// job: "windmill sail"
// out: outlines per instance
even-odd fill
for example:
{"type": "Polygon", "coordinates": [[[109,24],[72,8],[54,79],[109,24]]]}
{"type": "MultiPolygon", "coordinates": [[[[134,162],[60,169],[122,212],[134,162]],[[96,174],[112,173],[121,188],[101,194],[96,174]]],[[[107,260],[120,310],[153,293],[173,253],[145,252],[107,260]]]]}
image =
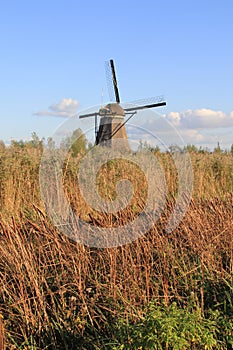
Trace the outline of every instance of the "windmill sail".
{"type": "Polygon", "coordinates": [[[116,74],[114,65],[114,61],[112,59],[109,61],[105,62],[105,67],[106,77],[108,89],[109,97],[111,102],[113,102],[120,103],[120,99],[119,90],[118,88],[116,74]]]}

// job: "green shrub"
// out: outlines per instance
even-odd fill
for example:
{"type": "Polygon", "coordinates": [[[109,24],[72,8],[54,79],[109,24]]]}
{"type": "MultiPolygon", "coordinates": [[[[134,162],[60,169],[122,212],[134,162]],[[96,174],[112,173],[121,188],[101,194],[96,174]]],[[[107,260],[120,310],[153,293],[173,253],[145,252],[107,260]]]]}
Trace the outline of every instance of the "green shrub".
{"type": "Polygon", "coordinates": [[[232,321],[223,316],[217,311],[210,313],[209,317],[203,317],[200,307],[191,302],[187,308],[179,308],[175,302],[167,306],[161,306],[153,302],[149,306],[145,313],[136,324],[130,323],[128,324],[124,321],[118,325],[116,336],[118,343],[114,349],[119,350],[134,350],[171,349],[175,350],[196,349],[228,349],[232,348],[233,342],[232,321]]]}

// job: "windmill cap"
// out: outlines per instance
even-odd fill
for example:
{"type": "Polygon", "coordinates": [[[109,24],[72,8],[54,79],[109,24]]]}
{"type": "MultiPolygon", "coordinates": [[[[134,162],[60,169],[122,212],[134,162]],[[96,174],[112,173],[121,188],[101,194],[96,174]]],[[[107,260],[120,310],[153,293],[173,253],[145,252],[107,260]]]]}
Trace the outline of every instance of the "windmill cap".
{"type": "Polygon", "coordinates": [[[123,108],[117,103],[110,103],[100,109],[99,114],[102,116],[106,115],[120,116],[124,117],[125,116],[125,112],[123,108]]]}

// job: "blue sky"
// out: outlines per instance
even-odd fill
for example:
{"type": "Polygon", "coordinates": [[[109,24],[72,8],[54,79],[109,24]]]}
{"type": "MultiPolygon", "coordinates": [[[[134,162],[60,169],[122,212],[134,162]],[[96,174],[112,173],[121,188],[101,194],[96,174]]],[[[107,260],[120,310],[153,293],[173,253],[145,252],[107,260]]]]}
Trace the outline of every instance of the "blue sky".
{"type": "Polygon", "coordinates": [[[14,139],[29,139],[34,130],[40,137],[49,137],[65,121],[64,114],[68,117],[77,111],[108,101],[104,64],[107,59],[114,58],[122,102],[164,94],[168,105],[158,111],[179,130],[185,141],[199,145],[216,145],[218,141],[224,148],[233,143],[233,20],[233,0],[213,1],[198,0],[194,1],[154,1],[146,0],[142,2],[122,1],[89,1],[55,0],[45,1],[12,0],[0,2],[0,45],[1,49],[0,62],[0,94],[1,98],[0,109],[1,126],[0,139],[7,141],[14,139]]]}

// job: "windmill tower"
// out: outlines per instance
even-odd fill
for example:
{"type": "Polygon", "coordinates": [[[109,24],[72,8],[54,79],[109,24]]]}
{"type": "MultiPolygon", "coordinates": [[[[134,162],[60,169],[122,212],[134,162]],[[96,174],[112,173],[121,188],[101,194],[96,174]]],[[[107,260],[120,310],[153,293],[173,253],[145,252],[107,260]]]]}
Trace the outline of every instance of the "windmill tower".
{"type": "Polygon", "coordinates": [[[100,144],[104,146],[111,147],[114,139],[119,139],[124,140],[125,147],[129,147],[128,142],[125,125],[124,126],[124,121],[125,113],[123,108],[117,103],[110,103],[103,108],[99,111],[99,115],[101,116],[100,120],[99,129],[96,136],[96,144],[100,144]]]}
{"type": "Polygon", "coordinates": [[[103,107],[97,112],[92,113],[88,114],[80,115],[78,118],[95,117],[95,143],[96,145],[100,144],[107,147],[112,147],[113,143],[113,140],[120,139],[122,146],[126,149],[130,150],[125,125],[137,112],[137,111],[142,109],[158,107],[166,105],[166,102],[164,102],[162,97],[149,99],[150,103],[145,104],[145,100],[139,101],[133,106],[129,108],[123,108],[120,104],[120,99],[113,59],[112,58],[106,66],[106,70],[109,88],[110,96],[113,96],[112,90],[114,91],[115,99],[115,103],[110,103],[103,107]],[[97,124],[97,119],[98,115],[100,117],[99,126],[97,124]]]}

